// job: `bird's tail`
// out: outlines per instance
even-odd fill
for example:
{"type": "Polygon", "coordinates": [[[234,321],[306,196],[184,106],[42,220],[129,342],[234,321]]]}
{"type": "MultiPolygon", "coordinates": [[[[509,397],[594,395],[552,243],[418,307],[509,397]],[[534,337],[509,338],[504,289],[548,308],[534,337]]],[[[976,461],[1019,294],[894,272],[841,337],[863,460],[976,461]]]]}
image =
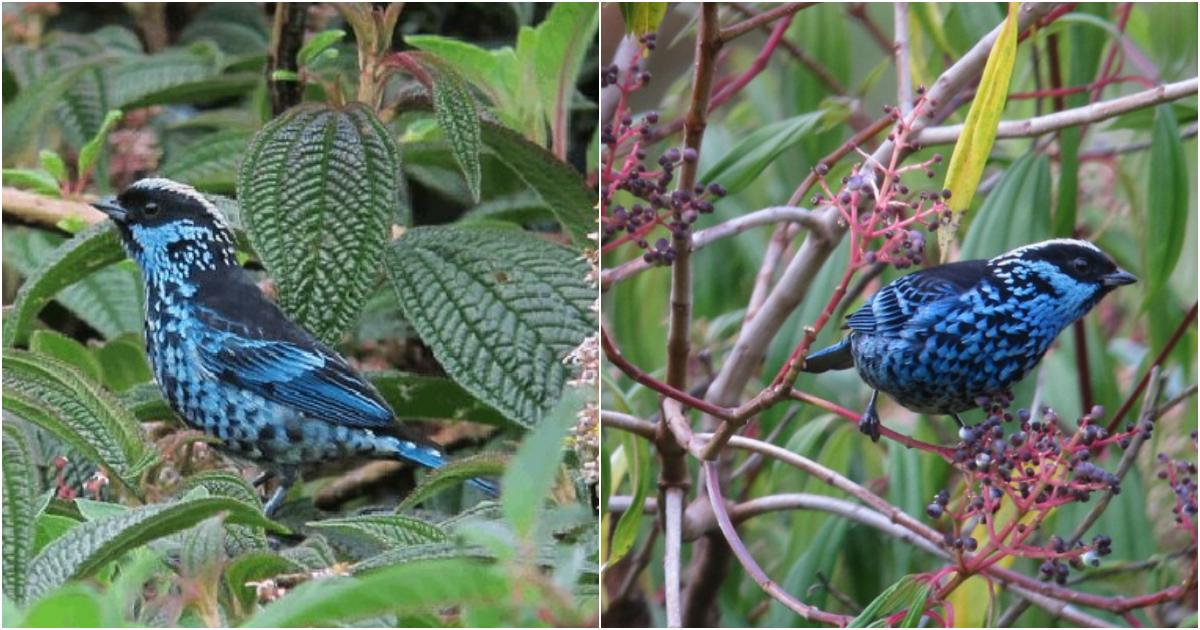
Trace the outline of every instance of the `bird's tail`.
{"type": "MultiPolygon", "coordinates": [[[[399,459],[411,462],[433,469],[438,469],[445,465],[447,461],[442,453],[434,447],[403,440],[398,440],[398,446],[396,454],[399,459]]],[[[491,480],[479,478],[468,479],[467,483],[483,492],[490,498],[494,499],[499,497],[499,485],[491,480]]]]}
{"type": "Polygon", "coordinates": [[[802,372],[819,373],[832,370],[842,370],[854,367],[850,338],[848,335],[839,343],[819,351],[806,357],[806,362],[802,372]]]}

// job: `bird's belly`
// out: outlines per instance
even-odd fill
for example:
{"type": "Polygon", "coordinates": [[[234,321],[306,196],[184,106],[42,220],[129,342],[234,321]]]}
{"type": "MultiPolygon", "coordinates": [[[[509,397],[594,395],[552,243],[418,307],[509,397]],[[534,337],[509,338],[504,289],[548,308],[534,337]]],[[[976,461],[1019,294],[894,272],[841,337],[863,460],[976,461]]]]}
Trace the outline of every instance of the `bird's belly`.
{"type": "Polygon", "coordinates": [[[933,332],[895,337],[855,334],[851,342],[856,367],[862,379],[872,387],[888,394],[904,407],[917,412],[938,414],[957,413],[979,407],[983,399],[1007,391],[1024,377],[1040,360],[1049,344],[1036,342],[1027,337],[989,334],[981,330],[972,330],[959,336],[933,332]]]}

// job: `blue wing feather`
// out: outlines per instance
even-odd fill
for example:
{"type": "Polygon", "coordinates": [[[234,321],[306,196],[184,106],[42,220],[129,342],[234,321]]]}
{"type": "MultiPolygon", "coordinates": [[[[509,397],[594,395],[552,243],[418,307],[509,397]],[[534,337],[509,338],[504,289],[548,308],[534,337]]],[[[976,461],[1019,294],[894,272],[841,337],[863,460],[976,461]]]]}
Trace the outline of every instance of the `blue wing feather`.
{"type": "Polygon", "coordinates": [[[301,413],[343,425],[368,428],[394,428],[393,414],[373,387],[339,356],[305,333],[300,333],[304,338],[296,339],[298,328],[291,324],[287,335],[270,335],[270,330],[250,330],[210,309],[198,308],[196,315],[204,325],[201,333],[206,337],[202,343],[207,350],[200,358],[203,367],[218,379],[248,390],[271,401],[286,405],[301,413]]]}
{"type": "Polygon", "coordinates": [[[846,327],[854,331],[878,335],[898,335],[913,319],[921,309],[946,300],[957,300],[963,292],[976,285],[986,274],[986,261],[965,261],[927,269],[904,276],[887,285],[871,296],[861,308],[848,317],[846,327]]]}

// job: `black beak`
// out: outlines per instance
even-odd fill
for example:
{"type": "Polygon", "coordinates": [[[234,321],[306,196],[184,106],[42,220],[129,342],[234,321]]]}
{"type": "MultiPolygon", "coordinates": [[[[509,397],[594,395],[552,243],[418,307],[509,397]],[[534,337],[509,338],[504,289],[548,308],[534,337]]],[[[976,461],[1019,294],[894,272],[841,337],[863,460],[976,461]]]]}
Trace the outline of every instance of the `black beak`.
{"type": "Polygon", "coordinates": [[[1116,272],[1105,275],[1101,277],[1102,284],[1107,287],[1113,287],[1131,284],[1137,282],[1138,278],[1132,274],[1119,268],[1116,272]]]}
{"type": "Polygon", "coordinates": [[[124,224],[129,213],[112,197],[108,197],[91,204],[95,208],[101,211],[118,224],[124,224]]]}

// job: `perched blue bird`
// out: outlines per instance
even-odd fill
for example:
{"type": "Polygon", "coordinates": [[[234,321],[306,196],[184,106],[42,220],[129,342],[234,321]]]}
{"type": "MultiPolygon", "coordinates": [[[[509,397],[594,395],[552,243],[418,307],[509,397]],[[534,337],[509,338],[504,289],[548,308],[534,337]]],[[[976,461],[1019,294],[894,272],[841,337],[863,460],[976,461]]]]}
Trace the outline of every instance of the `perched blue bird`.
{"type": "Polygon", "coordinates": [[[1137,282],[1137,277],[1117,267],[1103,251],[1085,240],[1053,239],[1021,247],[989,260],[971,260],[937,266],[906,275],[883,287],[846,320],[850,333],[840,343],[808,356],[804,371],[816,373],[855,367],[863,380],[874,389],[859,430],[878,442],[880,425],[875,401],[882,390],[903,406],[918,413],[949,414],[962,426],[958,413],[980,406],[981,401],[1006,393],[1037,364],[1061,331],[1084,315],[1116,287],[1137,282]]]}
{"type": "MultiPolygon", "coordinates": [[[[278,474],[281,483],[265,506],[268,514],[274,513],[302,467],[327,461],[363,458],[398,459],[437,469],[446,462],[437,444],[402,426],[374,387],[333,351],[292,321],[269,299],[236,260],[234,234],[216,207],[191,187],[170,180],[154,178],[137,181],[116,198],[93,204],[117,225],[125,250],[141,269],[145,285],[145,329],[148,356],[159,387],[172,408],[192,427],[218,438],[227,453],[259,463],[268,473],[278,474]]],[[[496,493],[494,485],[484,480],[470,480],[490,494],[496,493]]]]}

